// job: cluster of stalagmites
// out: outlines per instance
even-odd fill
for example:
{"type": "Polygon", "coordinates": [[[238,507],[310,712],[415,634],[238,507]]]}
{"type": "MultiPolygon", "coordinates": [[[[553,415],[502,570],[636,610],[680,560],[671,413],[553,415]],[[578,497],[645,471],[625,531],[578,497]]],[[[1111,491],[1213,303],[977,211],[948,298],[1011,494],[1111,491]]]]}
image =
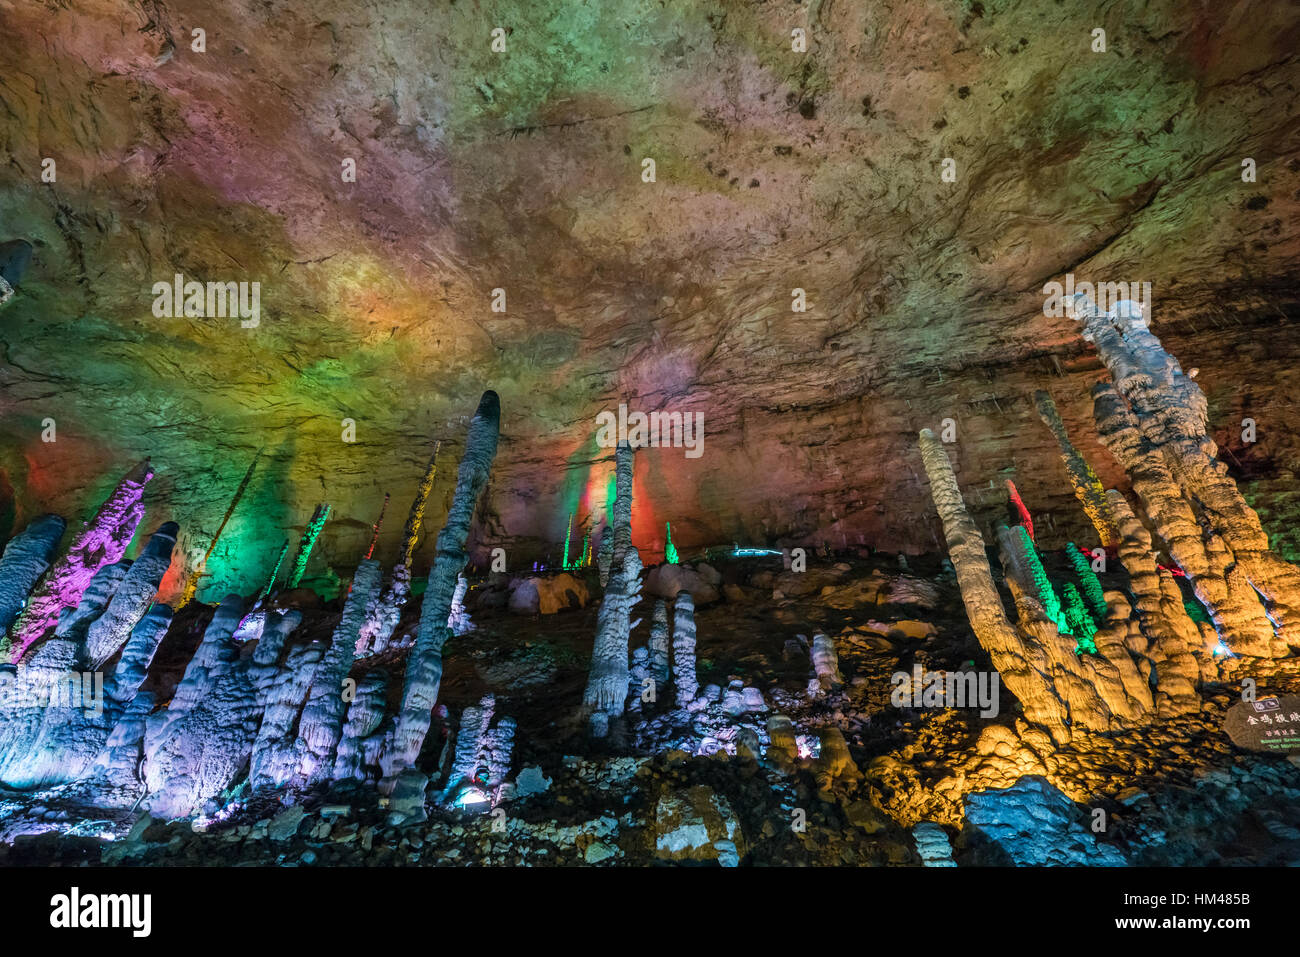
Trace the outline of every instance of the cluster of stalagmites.
{"type": "MultiPolygon", "coordinates": [[[[249,792],[279,794],[286,800],[314,788],[387,783],[386,792],[402,775],[409,786],[420,774],[415,767],[438,693],[442,644],[471,627],[465,609],[465,539],[495,453],[499,415],[497,396],[488,392],[472,422],[453,502],[426,588],[418,636],[409,656],[401,713],[386,714],[386,673],[376,669],[351,677],[357,656],[382,650],[390,640],[409,591],[409,568],[433,474],[432,459],[408,523],[402,558],[386,587],[378,561],[362,560],[351,583],[340,620],[328,640],[292,642],[302,613],[277,606],[267,588],[252,604],[232,593],[217,606],[172,698],[162,703],[140,687],[172,619],[171,607],[152,603],[170,563],[179,528],[169,521],[155,531],[133,562],[122,558],[142,513],[141,493],[151,474],[146,461],[131,472],[59,561],[52,564],[65,523],[55,515],[38,518],[0,554],[0,622],[13,637],[9,663],[0,666],[0,785],[21,790],[55,790],[62,799],[107,808],[143,807],[162,818],[215,812],[245,775],[249,792]],[[107,679],[103,668],[117,658],[107,679]]],[[[506,717],[489,729],[492,705],[487,699],[479,709],[466,709],[447,786],[449,794],[474,783],[499,793],[507,775],[515,725],[506,717]]],[[[295,578],[328,510],[321,507],[304,537],[295,578]]]]}
{"type": "Polygon", "coordinates": [[[1205,396],[1138,317],[1123,309],[1107,315],[1081,300],[1076,312],[1114,380],[1093,388],[1094,415],[1101,439],[1128,474],[1146,524],[1121,491],[1103,491],[1094,471],[1072,445],[1049,396],[1037,395],[1038,412],[1056,435],[1075,490],[1099,537],[1128,574],[1128,592],[1101,591],[1077,548],[1068,555],[1082,585],[1066,584],[1063,603],[1045,573],[1030,536],[1022,526],[999,528],[997,538],[1006,581],[1016,605],[1016,623],[1010,623],[994,584],[981,533],[967,513],[947,453],[929,430],[920,432],[921,453],[972,628],[1029,721],[1045,729],[1058,742],[1070,740],[1074,729],[1102,733],[1200,710],[1199,684],[1229,677],[1252,658],[1280,658],[1299,646],[1300,573],[1269,550],[1267,537],[1220,461],[1207,429],[1205,396]],[[1207,612],[1208,621],[1194,620],[1172,571],[1158,560],[1157,547],[1168,555],[1207,612]]]}

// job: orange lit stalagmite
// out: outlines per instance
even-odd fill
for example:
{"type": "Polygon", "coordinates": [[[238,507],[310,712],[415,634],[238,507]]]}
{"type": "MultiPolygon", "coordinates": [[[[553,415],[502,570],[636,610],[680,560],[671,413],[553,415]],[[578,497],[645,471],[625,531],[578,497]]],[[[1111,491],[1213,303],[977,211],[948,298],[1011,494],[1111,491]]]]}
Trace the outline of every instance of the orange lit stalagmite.
{"type": "Polygon", "coordinates": [[[919,433],[922,457],[972,629],[993,662],[1008,690],[1020,701],[1026,720],[1044,729],[1058,742],[1069,742],[1075,729],[1102,732],[1145,723],[1155,716],[1147,679],[1142,676],[1125,646],[1129,608],[1121,601],[1111,601],[1109,618],[1101,624],[1095,637],[1097,655],[1076,655],[1074,637],[1061,634],[1040,601],[1022,539],[1005,528],[1000,536],[1006,579],[1015,600],[1018,618],[1015,627],[1007,618],[987,561],[984,539],[967,512],[946,452],[930,430],[919,433]]]}
{"type": "Polygon", "coordinates": [[[1098,534],[1103,548],[1110,549],[1118,542],[1118,535],[1102,483],[1095,472],[1070,440],[1055,404],[1049,393],[1039,390],[1034,393],[1035,404],[1040,417],[1055,436],[1075,494],[1098,534]]]}
{"type": "Polygon", "coordinates": [[[1128,472],[1158,534],[1189,579],[1232,655],[1277,658],[1300,646],[1300,571],[1273,553],[1256,514],[1247,504],[1217,454],[1217,447],[1209,434],[1206,396],[1148,329],[1146,320],[1137,314],[1105,314],[1083,300],[1075,311],[1084,324],[1084,338],[1094,343],[1114,382],[1094,388],[1094,414],[1104,441],[1128,472]]]}

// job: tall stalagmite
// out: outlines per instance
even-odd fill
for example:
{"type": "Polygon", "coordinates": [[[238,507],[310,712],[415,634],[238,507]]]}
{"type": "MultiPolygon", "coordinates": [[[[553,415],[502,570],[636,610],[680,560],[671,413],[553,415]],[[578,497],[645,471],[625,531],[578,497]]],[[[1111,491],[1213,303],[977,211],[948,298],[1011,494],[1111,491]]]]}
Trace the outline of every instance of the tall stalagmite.
{"type": "Polygon", "coordinates": [[[39,579],[48,569],[66,528],[64,520],[59,515],[45,514],[32,521],[22,532],[7,543],[0,558],[0,635],[4,634],[18,617],[27,601],[28,595],[39,579]]]}
{"type": "MultiPolygon", "coordinates": [[[[611,717],[622,714],[628,690],[630,612],[639,597],[641,564],[639,555],[631,541],[632,483],[635,450],[624,441],[618,445],[615,456],[616,496],[614,505],[613,546],[611,556],[611,572],[599,612],[588,681],[584,695],[584,708],[591,713],[600,712],[611,717]]],[[[599,720],[593,727],[604,727],[599,720]]]]}
{"type": "Polygon", "coordinates": [[[1065,465],[1076,496],[1097,532],[1103,548],[1111,549],[1118,541],[1118,536],[1101,481],[1087,461],[1071,442],[1056,406],[1049,393],[1039,390],[1034,393],[1035,404],[1041,419],[1052,432],[1058,443],[1062,460],[1065,465]]]}
{"type": "Polygon", "coordinates": [[[55,624],[61,611],[76,605],[93,577],[103,567],[121,560],[144,513],[143,490],[154,474],[147,457],[127,473],[64,555],[38,584],[14,628],[10,658],[18,661],[31,645],[55,624]]]}
{"type": "Polygon", "coordinates": [[[432,710],[436,702],[442,674],[442,648],[451,633],[447,624],[458,579],[467,562],[466,544],[477,501],[487,484],[498,445],[501,401],[495,391],[484,392],[469,428],[451,508],[437,540],[437,548],[423,600],[419,633],[408,657],[401,709],[392,740],[382,760],[384,778],[381,788],[390,794],[399,773],[415,765],[429,727],[432,710]]]}
{"type": "Polygon", "coordinates": [[[1127,471],[1158,533],[1174,560],[1187,575],[1224,641],[1236,656],[1286,657],[1289,647],[1300,648],[1300,571],[1273,553],[1256,513],[1248,506],[1217,454],[1217,447],[1208,431],[1208,404],[1202,391],[1151,333],[1145,318],[1126,309],[1106,314],[1081,298],[1074,313],[1084,324],[1084,338],[1094,343],[1113,380],[1094,387],[1094,414],[1104,442],[1127,471]]]}

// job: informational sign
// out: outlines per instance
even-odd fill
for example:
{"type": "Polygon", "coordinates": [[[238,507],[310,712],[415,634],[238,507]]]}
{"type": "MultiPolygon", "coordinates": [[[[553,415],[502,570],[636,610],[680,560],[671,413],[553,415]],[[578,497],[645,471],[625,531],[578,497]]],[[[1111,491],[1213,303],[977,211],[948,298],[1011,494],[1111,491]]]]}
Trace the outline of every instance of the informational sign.
{"type": "Polygon", "coordinates": [[[1244,749],[1283,754],[1300,753],[1300,695],[1283,695],[1240,702],[1230,708],[1225,719],[1225,729],[1234,744],[1244,749]]]}

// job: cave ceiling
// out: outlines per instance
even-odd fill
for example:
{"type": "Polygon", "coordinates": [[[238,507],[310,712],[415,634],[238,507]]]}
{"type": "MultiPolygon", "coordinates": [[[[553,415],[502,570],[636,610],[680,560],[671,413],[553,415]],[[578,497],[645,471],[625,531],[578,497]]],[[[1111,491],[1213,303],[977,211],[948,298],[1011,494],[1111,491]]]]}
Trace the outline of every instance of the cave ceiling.
{"type": "Polygon", "coordinates": [[[144,531],[178,520],[186,555],[202,554],[253,455],[263,457],[218,549],[204,596],[269,571],[284,538],[297,536],[320,501],[333,508],[318,560],[344,574],[362,554],[386,491],[394,496],[378,556],[394,560],[404,514],[436,439],[443,442],[433,507],[446,507],[468,420],[483,389],[500,393],[503,437],[477,536],[532,560],[557,560],[566,527],[604,509],[612,464],[594,439],[596,414],[616,406],[703,414],[703,455],[649,448],[637,456],[635,535],[653,552],[668,521],[683,552],[718,544],[862,546],[911,552],[939,550],[940,533],[915,449],[916,430],[954,420],[953,463],[976,517],[987,526],[1005,513],[1004,479],[1013,478],[1051,545],[1091,534],[1031,394],[1049,390],[1078,444],[1110,486],[1126,480],[1091,432],[1089,388],[1106,373],[1072,319],[1044,315],[1044,284],[1057,280],[1150,282],[1153,329],[1209,395],[1212,431],[1246,491],[1268,504],[1300,469],[1297,261],[1300,257],[1300,9],[1275,3],[644,2],[515,3],[196,0],[0,0],[0,239],[30,241],[34,259],[0,316],[0,461],[10,527],[48,510],[82,521],[135,460],[153,458],[144,531]],[[188,281],[260,282],[260,320],[155,315],[153,285],[181,273],[188,281]],[[1240,441],[1242,418],[1257,420],[1258,442],[1240,441]],[[791,50],[792,29],[806,30],[807,52],[791,50]],[[1091,51],[1096,28],[1106,30],[1107,52],[1091,51]],[[45,158],[58,164],[55,182],[41,181],[45,158]],[[796,287],[809,308],[791,311],[796,287]]]}

